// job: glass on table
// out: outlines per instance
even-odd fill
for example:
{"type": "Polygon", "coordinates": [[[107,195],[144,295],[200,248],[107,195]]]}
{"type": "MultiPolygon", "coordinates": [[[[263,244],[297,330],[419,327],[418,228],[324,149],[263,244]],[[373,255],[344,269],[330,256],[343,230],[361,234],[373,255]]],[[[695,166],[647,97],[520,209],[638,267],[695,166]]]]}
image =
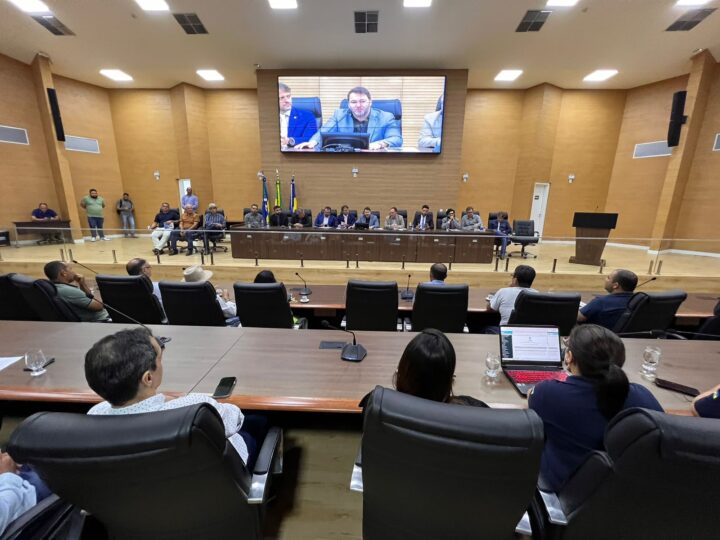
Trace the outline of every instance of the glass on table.
{"type": "Polygon", "coordinates": [[[654,346],[647,346],[643,352],[643,360],[641,372],[643,377],[650,381],[655,381],[657,369],[662,355],[660,347],[654,346]]]}
{"type": "Polygon", "coordinates": [[[31,376],[40,376],[46,372],[45,366],[46,358],[42,350],[37,350],[29,351],[25,353],[25,364],[27,368],[31,371],[31,376]]]}
{"type": "Polygon", "coordinates": [[[485,361],[486,369],[485,374],[489,380],[493,382],[496,381],[499,373],[501,363],[500,358],[498,353],[488,352],[485,361]]]}

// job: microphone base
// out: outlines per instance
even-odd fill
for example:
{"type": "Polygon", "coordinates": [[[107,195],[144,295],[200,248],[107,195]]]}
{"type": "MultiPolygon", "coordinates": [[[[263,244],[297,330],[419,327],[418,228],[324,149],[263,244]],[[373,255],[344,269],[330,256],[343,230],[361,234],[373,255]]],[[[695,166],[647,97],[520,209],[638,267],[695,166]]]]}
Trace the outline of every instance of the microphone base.
{"type": "Polygon", "coordinates": [[[303,288],[299,290],[299,295],[302,296],[308,296],[312,294],[312,293],[311,289],[307,288],[303,288]]]}
{"type": "Polygon", "coordinates": [[[341,354],[341,359],[345,361],[354,362],[360,362],[365,358],[367,354],[367,350],[363,346],[359,344],[355,345],[351,344],[346,344],[343,348],[341,354]]]}
{"type": "Polygon", "coordinates": [[[410,301],[414,299],[414,294],[412,291],[406,290],[407,291],[402,291],[400,294],[400,298],[403,300],[410,300],[410,301]]]}

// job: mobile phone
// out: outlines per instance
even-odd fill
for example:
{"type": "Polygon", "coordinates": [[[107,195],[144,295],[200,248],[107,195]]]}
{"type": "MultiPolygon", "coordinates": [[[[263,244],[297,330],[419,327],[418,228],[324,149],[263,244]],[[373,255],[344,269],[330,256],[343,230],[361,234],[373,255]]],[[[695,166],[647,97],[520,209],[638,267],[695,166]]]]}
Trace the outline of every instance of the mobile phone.
{"type": "Polygon", "coordinates": [[[229,397],[232,393],[232,391],[237,381],[236,377],[223,377],[220,381],[212,395],[212,397],[216,399],[229,397]]]}
{"type": "Polygon", "coordinates": [[[656,386],[687,395],[693,397],[699,396],[699,390],[695,388],[686,386],[670,381],[662,379],[656,378],[655,381],[656,386]]]}

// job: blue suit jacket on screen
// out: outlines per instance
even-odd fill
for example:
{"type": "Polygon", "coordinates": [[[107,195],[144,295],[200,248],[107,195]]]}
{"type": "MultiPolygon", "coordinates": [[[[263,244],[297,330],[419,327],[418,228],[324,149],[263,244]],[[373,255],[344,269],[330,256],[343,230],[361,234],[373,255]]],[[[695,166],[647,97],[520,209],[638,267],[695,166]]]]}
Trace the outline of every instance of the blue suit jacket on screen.
{"type": "Polygon", "coordinates": [[[317,123],[313,114],[307,110],[299,109],[293,107],[290,111],[288,127],[288,137],[294,139],[296,144],[309,141],[312,136],[317,132],[317,123]]]}
{"type": "MultiPolygon", "coordinates": [[[[370,135],[369,142],[386,141],[390,147],[401,147],[403,143],[402,132],[399,124],[392,113],[372,108],[369,116],[367,132],[370,135]]],[[[320,133],[354,133],[354,124],[352,115],[349,109],[338,109],[329,120],[324,123],[319,132],[311,138],[319,144],[321,143],[321,137],[320,133]]]]}

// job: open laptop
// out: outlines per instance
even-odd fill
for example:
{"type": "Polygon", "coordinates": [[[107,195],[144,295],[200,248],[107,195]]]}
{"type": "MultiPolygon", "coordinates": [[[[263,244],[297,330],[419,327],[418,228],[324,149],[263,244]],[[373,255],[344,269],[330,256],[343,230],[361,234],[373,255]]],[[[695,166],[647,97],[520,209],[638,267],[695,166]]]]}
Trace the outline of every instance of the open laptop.
{"type": "Polygon", "coordinates": [[[531,389],[538,383],[545,380],[552,379],[564,381],[568,374],[563,370],[559,328],[550,326],[536,326],[508,325],[500,327],[500,353],[502,370],[521,395],[526,396],[531,389]]]}

